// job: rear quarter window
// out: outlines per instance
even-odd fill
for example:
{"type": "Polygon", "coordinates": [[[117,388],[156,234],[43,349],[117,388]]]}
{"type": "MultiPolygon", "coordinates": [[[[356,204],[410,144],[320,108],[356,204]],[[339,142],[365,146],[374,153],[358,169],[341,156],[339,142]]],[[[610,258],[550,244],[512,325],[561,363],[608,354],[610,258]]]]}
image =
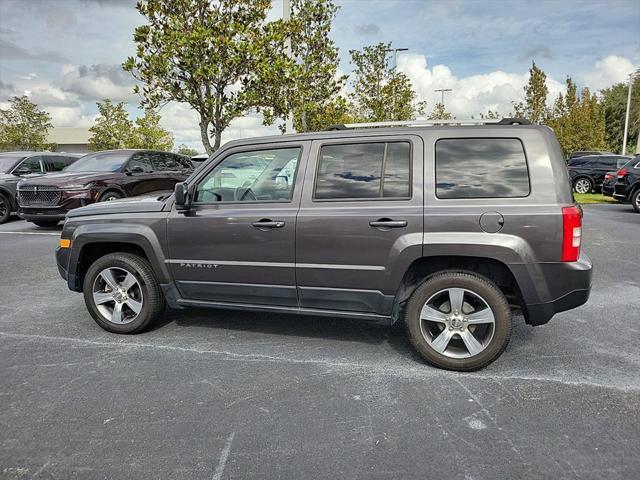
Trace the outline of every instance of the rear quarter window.
{"type": "Polygon", "coordinates": [[[460,139],[441,139],[437,141],[435,150],[436,196],[441,199],[490,198],[508,198],[527,197],[531,191],[527,163],[523,143],[517,138],[462,138],[460,139]]]}

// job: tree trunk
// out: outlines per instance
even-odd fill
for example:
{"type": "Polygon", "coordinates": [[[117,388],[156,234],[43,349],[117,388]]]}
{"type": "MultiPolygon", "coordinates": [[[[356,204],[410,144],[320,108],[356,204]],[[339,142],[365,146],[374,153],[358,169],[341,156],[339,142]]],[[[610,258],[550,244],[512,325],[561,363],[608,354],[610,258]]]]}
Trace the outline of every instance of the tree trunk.
{"type": "Polygon", "coordinates": [[[202,114],[199,124],[200,128],[201,140],[207,154],[207,155],[211,156],[215,149],[211,145],[207,131],[209,122],[202,117],[202,114]]]}
{"type": "Polygon", "coordinates": [[[216,128],[214,139],[214,143],[213,150],[215,151],[220,147],[221,139],[221,130],[217,129],[216,128]]]}

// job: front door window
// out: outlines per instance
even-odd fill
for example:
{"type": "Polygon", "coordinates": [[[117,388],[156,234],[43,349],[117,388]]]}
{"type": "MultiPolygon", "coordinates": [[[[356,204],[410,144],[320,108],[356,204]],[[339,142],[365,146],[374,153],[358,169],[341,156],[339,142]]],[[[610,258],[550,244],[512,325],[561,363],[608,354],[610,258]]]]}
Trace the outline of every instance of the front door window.
{"type": "Polygon", "coordinates": [[[220,162],[213,170],[199,185],[196,191],[195,203],[240,202],[291,202],[296,171],[301,149],[296,147],[290,148],[250,151],[232,154],[220,162]]]}

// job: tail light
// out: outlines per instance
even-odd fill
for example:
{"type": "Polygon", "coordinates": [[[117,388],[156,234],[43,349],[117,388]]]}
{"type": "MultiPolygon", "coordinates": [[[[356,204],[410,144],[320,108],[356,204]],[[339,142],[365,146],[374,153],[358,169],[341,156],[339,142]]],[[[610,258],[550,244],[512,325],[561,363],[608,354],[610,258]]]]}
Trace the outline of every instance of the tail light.
{"type": "Polygon", "coordinates": [[[619,170],[617,173],[618,178],[622,178],[628,174],[628,172],[627,170],[623,168],[624,169],[619,170]]]}
{"type": "Polygon", "coordinates": [[[576,205],[568,207],[563,207],[562,211],[563,223],[563,232],[562,255],[561,261],[566,262],[574,262],[578,260],[580,252],[582,229],[582,210],[576,205]]]}

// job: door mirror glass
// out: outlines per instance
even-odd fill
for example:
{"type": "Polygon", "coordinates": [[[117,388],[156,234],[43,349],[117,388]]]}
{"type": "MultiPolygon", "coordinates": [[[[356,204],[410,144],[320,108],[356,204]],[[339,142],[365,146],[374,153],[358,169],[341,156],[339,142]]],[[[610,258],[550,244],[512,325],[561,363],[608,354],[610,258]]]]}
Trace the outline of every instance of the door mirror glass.
{"type": "Polygon", "coordinates": [[[128,169],[130,173],[143,173],[144,171],[144,169],[140,166],[136,166],[138,165],[134,166],[133,166],[128,169]]]}
{"type": "Polygon", "coordinates": [[[188,185],[185,183],[181,182],[175,184],[174,190],[175,198],[176,209],[179,211],[185,211],[189,209],[189,204],[188,185]]]}

